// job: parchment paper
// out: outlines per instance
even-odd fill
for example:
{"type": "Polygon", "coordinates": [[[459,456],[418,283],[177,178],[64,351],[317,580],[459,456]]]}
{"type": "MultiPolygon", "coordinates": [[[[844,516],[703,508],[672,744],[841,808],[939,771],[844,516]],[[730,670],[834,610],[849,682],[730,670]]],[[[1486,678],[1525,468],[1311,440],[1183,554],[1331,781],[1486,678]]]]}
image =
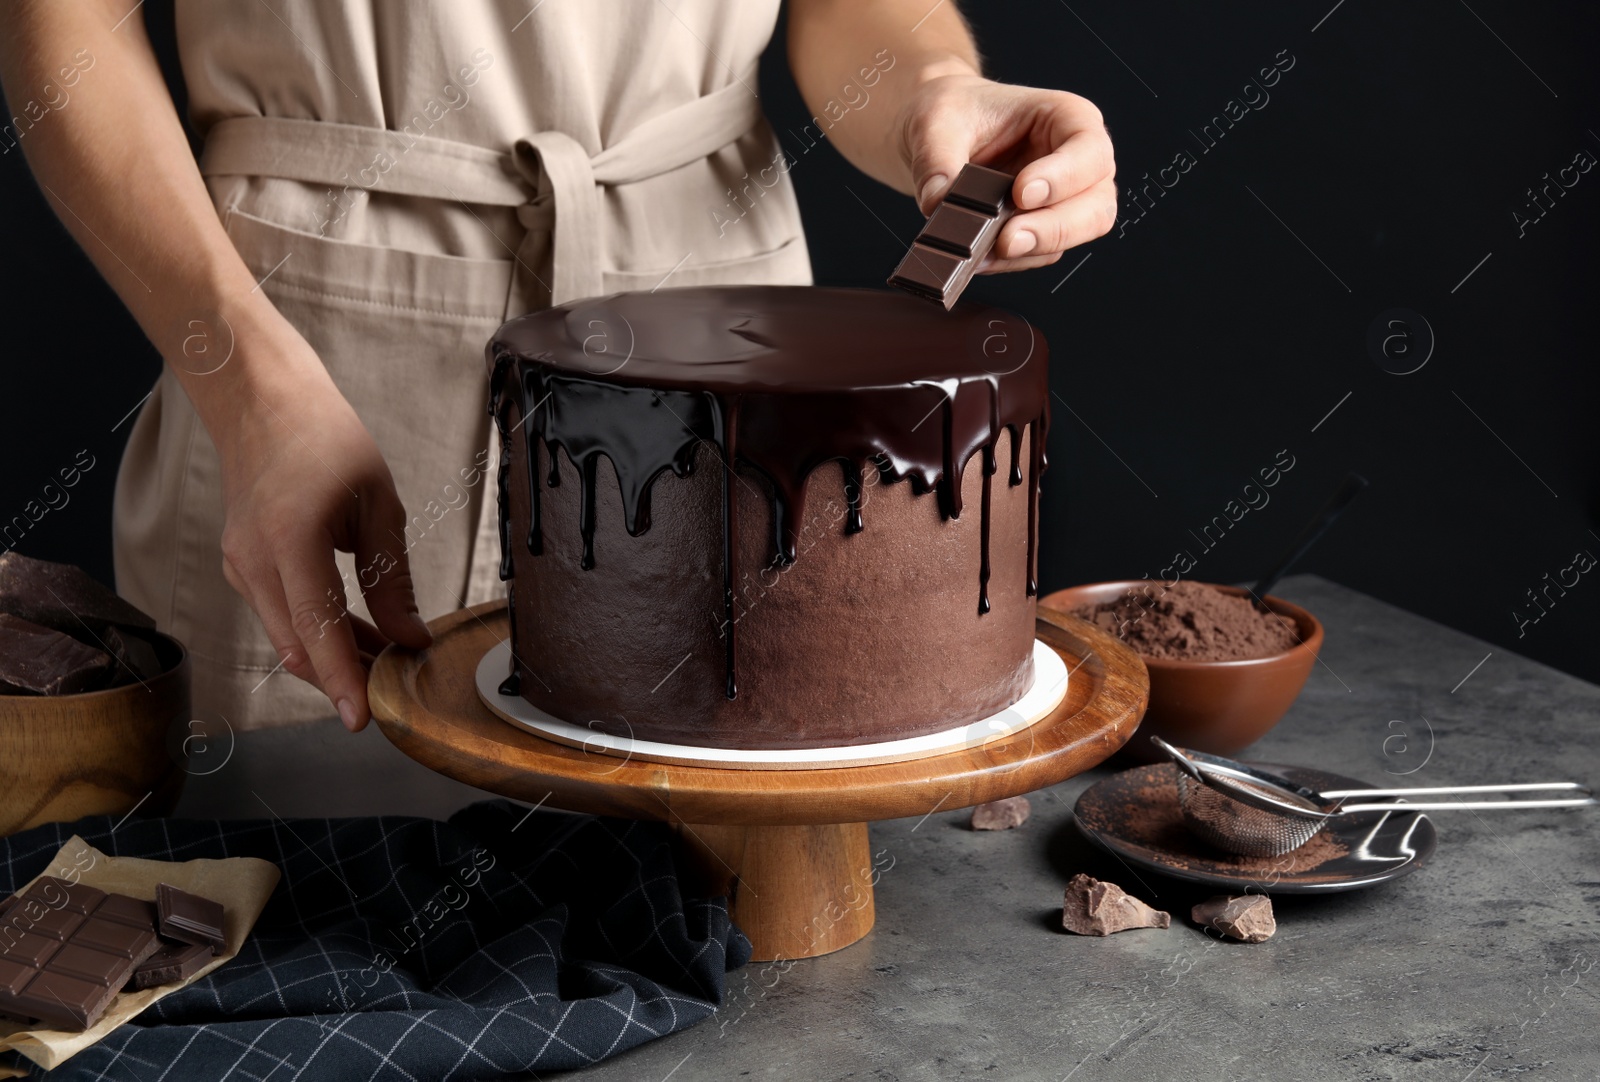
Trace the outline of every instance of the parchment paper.
{"type": "MultiPolygon", "coordinates": [[[[281,877],[277,866],[259,858],[200,859],[181,863],[105,855],[74,835],[59,851],[43,874],[154,902],[157,884],[165,882],[224,905],[226,949],[188,981],[139,991],[119,993],[96,1024],[83,1032],[29,1029],[22,1024],[0,1020],[0,1050],[15,1050],[46,1069],[54,1068],[162,998],[235,958],[281,877]]],[[[22,1076],[23,1072],[0,1066],[0,1078],[22,1076]]],[[[20,885],[19,893],[32,883],[20,885]]]]}

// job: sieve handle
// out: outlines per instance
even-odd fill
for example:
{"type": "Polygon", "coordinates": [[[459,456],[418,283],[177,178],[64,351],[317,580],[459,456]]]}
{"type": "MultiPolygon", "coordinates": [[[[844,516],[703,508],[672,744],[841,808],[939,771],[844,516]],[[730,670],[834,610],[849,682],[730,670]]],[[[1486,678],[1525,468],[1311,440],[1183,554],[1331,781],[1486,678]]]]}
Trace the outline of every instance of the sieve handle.
{"type": "Polygon", "coordinates": [[[1569,791],[1589,796],[1593,792],[1589,787],[1573,782],[1551,782],[1518,784],[1404,788],[1384,789],[1324,790],[1319,794],[1325,801],[1351,797],[1401,796],[1455,793],[1500,793],[1546,791],[1569,791]]]}
{"type": "Polygon", "coordinates": [[[1582,807],[1600,805],[1600,801],[1591,796],[1582,798],[1520,801],[1469,801],[1368,803],[1344,805],[1331,814],[1339,815],[1373,811],[1392,811],[1479,810],[1531,809],[1582,807]]]}

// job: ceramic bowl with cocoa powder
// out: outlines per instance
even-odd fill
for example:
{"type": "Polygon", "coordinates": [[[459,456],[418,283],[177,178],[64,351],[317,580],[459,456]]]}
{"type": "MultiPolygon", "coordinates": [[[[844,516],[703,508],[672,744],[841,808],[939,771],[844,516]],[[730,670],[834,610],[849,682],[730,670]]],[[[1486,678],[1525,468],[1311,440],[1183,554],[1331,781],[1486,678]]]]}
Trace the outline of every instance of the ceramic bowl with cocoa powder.
{"type": "Polygon", "coordinates": [[[1138,731],[1122,753],[1138,761],[1155,761],[1158,754],[1145,737],[1152,734],[1179,746],[1222,755],[1234,755],[1271,730],[1297,698],[1320,651],[1324,635],[1321,623],[1304,609],[1270,595],[1263,599],[1270,613],[1255,611],[1247,591],[1238,587],[1184,582],[1171,587],[1162,581],[1126,580],[1082,585],[1057,591],[1039,599],[1040,608],[1088,619],[1121,638],[1140,654],[1150,677],[1149,706],[1138,731]]]}

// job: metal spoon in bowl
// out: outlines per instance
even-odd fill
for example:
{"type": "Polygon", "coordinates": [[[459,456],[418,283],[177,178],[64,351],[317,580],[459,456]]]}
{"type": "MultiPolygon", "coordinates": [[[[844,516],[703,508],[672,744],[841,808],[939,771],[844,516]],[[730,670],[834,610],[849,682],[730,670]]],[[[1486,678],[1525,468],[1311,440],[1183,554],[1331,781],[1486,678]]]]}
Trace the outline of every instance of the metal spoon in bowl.
{"type": "Polygon", "coordinates": [[[1254,857],[1275,857],[1301,847],[1337,817],[1371,811],[1495,810],[1579,807],[1599,804],[1588,787],[1572,782],[1387,789],[1313,790],[1270,772],[1226,758],[1178,748],[1153,735],[1149,738],[1179,767],[1177,779],[1180,808],[1191,831],[1223,850],[1254,857]],[[1410,801],[1404,798],[1445,794],[1534,792],[1559,791],[1581,794],[1572,798],[1498,801],[1410,801]],[[1349,804],[1343,802],[1350,798],[1392,797],[1401,799],[1349,804]]]}

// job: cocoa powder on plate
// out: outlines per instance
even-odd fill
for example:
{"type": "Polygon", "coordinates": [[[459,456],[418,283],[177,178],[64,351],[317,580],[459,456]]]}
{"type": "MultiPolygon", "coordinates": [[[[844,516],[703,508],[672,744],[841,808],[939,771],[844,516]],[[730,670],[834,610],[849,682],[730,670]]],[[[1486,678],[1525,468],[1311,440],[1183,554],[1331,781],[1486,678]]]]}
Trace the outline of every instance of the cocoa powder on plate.
{"type": "Polygon", "coordinates": [[[1312,870],[1332,859],[1348,855],[1348,847],[1326,831],[1320,832],[1300,847],[1278,857],[1248,857],[1219,850],[1196,838],[1185,823],[1174,783],[1166,781],[1143,785],[1134,790],[1139,799],[1119,825],[1121,836],[1126,840],[1163,853],[1167,863],[1192,869],[1199,865],[1247,874],[1296,873],[1312,870]]]}
{"type": "Polygon", "coordinates": [[[1174,660],[1223,661],[1266,657],[1285,652],[1300,642],[1293,620],[1258,609],[1250,598],[1227,593],[1208,584],[1180,580],[1172,585],[1152,580],[1116,599],[1072,610],[1074,615],[1113,633],[1145,657],[1174,660]]]}

